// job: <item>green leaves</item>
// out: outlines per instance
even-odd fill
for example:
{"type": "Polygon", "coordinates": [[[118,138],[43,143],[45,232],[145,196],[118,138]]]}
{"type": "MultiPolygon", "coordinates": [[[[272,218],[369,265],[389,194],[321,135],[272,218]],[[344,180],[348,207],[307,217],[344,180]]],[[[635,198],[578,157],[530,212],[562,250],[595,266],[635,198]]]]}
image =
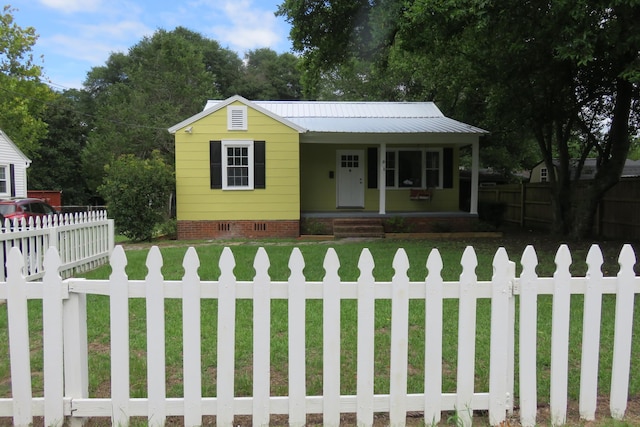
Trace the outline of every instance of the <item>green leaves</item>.
{"type": "Polygon", "coordinates": [[[172,168],[165,163],[156,151],[150,159],[140,159],[132,155],[123,155],[105,168],[106,174],[103,184],[99,187],[99,191],[106,201],[109,213],[113,216],[117,230],[134,241],[151,240],[155,227],[169,216],[170,204],[170,195],[174,192],[175,180],[172,168]]]}

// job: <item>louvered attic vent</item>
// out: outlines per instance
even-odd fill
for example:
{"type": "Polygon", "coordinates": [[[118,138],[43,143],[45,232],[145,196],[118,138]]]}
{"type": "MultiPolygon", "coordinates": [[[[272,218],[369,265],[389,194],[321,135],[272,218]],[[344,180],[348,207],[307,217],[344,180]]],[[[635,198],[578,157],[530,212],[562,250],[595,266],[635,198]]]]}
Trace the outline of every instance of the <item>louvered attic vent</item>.
{"type": "Polygon", "coordinates": [[[227,106],[228,120],[228,130],[247,130],[247,106],[227,106]]]}

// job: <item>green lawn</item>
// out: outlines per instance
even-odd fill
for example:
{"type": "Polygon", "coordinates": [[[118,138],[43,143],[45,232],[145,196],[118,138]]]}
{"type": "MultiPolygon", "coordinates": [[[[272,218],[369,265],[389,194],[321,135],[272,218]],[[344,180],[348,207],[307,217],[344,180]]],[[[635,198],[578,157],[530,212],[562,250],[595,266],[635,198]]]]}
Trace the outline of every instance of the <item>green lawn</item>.
{"type": "MultiPolygon", "coordinates": [[[[555,268],[553,260],[559,243],[536,235],[520,235],[501,239],[436,240],[384,240],[364,242],[324,242],[268,241],[259,244],[241,241],[216,243],[194,242],[200,259],[200,277],[204,280],[217,280],[219,273],[218,260],[224,246],[230,246],[236,259],[235,273],[239,280],[250,280],[254,277],[253,259],[259,246],[264,245],[271,260],[270,276],[274,280],[286,280],[288,276],[288,259],[293,247],[300,247],[306,262],[304,273],[309,280],[320,281],[324,273],[322,264],[327,248],[334,247],[341,262],[340,275],[346,281],[356,281],[358,257],[363,248],[369,248],[377,265],[373,274],[378,280],[389,281],[393,275],[392,260],[397,248],[405,248],[410,261],[409,277],[420,282],[427,274],[425,263],[432,248],[439,248],[444,264],[443,275],[445,280],[456,280],[461,273],[460,260],[466,245],[473,245],[478,257],[477,274],[480,280],[489,280],[492,273],[492,259],[498,247],[505,246],[512,261],[518,263],[525,246],[530,243],[536,247],[539,261],[538,272],[539,276],[551,276],[555,268]]],[[[90,396],[107,396],[109,388],[109,301],[107,297],[91,295],[88,299],[88,321],[90,357],[90,396]]],[[[252,303],[248,299],[237,302],[236,351],[236,395],[244,396],[252,394],[252,303]]],[[[166,304],[167,356],[167,396],[182,396],[182,351],[181,300],[168,300],[166,304]]],[[[138,299],[130,301],[132,397],[146,397],[146,323],[144,300],[138,299]]],[[[272,395],[287,395],[287,301],[275,299],[272,303],[272,395]]],[[[307,394],[322,395],[322,302],[309,300],[307,307],[307,394]]],[[[356,394],[356,301],[341,301],[342,333],[342,394],[356,394]]],[[[409,393],[418,393],[423,386],[424,340],[424,302],[411,301],[409,317],[409,393]]],[[[202,305],[203,395],[215,396],[217,301],[203,300],[202,305]]],[[[388,393],[390,326],[390,301],[377,301],[375,393],[388,393]]],[[[548,402],[552,297],[540,296],[539,304],[538,364],[540,368],[538,390],[540,403],[548,402]]],[[[446,300],[444,308],[444,392],[455,392],[457,348],[457,300],[446,300]]],[[[479,300],[477,317],[476,391],[488,391],[490,301],[479,300]]],[[[569,398],[575,400],[579,393],[579,369],[582,320],[582,296],[573,296],[570,335],[569,398]]],[[[600,394],[607,395],[609,390],[615,298],[607,295],[603,303],[603,319],[601,339],[600,394]]],[[[163,273],[168,280],[179,280],[183,274],[182,260],[188,246],[171,241],[160,248],[164,260],[163,273]]],[[[33,336],[33,370],[42,370],[41,338],[36,338],[41,328],[41,303],[30,301],[33,336]]],[[[146,272],[145,262],[148,248],[137,247],[127,250],[127,273],[131,279],[144,279],[146,272]]],[[[585,259],[590,242],[568,242],[574,262],[571,269],[573,275],[584,275],[586,271],[585,259]]],[[[620,242],[602,242],[605,275],[616,275],[620,242]]],[[[640,340],[634,340],[630,396],[640,393],[640,340]]],[[[2,305],[0,316],[0,356],[7,354],[6,307],[2,305]]],[[[0,396],[10,395],[7,357],[0,364],[0,396]]],[[[107,278],[111,269],[107,266],[83,275],[87,278],[107,278]]],[[[34,376],[34,389],[40,392],[42,388],[41,374],[34,376]]]]}

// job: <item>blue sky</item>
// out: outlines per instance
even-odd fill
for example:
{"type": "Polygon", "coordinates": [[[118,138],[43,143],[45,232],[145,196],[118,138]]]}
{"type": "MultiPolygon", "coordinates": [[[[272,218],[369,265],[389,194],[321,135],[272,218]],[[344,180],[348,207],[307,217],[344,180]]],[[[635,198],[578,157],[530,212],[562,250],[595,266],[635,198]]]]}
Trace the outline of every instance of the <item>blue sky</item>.
{"type": "Polygon", "coordinates": [[[288,39],[289,25],[280,17],[275,18],[274,13],[283,0],[76,0],[7,0],[14,9],[14,20],[21,28],[34,27],[40,36],[33,50],[36,57],[44,56],[43,66],[46,79],[57,89],[80,87],[91,67],[104,65],[111,52],[125,52],[145,36],[150,36],[158,29],[172,30],[177,26],[183,26],[208,38],[216,40],[224,47],[234,50],[242,58],[247,50],[268,47],[280,53],[291,51],[291,44],[288,39]]]}

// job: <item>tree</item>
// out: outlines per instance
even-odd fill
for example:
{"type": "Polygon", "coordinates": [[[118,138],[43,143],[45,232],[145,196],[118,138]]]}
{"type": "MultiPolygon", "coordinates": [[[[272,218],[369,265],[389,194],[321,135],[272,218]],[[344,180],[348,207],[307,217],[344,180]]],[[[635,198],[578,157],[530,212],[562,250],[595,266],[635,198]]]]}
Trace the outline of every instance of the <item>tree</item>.
{"type": "Polygon", "coordinates": [[[40,145],[34,153],[33,162],[28,170],[29,176],[29,185],[31,189],[52,190],[62,190],[65,205],[85,205],[90,203],[90,196],[84,174],[77,172],[82,169],[82,161],[81,154],[86,144],[87,136],[91,127],[91,116],[82,113],[83,99],[87,97],[87,93],[73,89],[56,95],[55,99],[48,104],[42,118],[47,123],[48,129],[47,136],[40,141],[40,145]]]}
{"type": "Polygon", "coordinates": [[[591,231],[597,204],[606,190],[619,180],[639,115],[638,98],[640,35],[640,4],[620,0],[525,2],[506,0],[487,2],[472,0],[419,0],[407,2],[393,1],[376,3],[341,0],[320,3],[303,0],[286,0],[278,11],[293,24],[292,36],[295,48],[300,51],[311,75],[315,76],[353,57],[360,59],[375,58],[378,70],[385,70],[398,53],[415,55],[422,66],[440,72],[436,78],[446,83],[433,85],[438,92],[451,86],[457,95],[447,94],[451,102],[470,112],[476,105],[488,123],[496,122],[513,134],[534,139],[549,170],[553,195],[554,231],[584,237],[591,231]],[[578,193],[569,176],[570,157],[574,155],[582,159],[593,155],[598,157],[600,165],[595,180],[586,184],[586,191],[578,193]],[[348,7],[350,15],[323,26],[320,22],[331,19],[348,7]],[[327,32],[336,25],[343,27],[342,31],[327,32]],[[558,158],[557,175],[552,164],[558,158]]]}
{"type": "Polygon", "coordinates": [[[157,151],[168,164],[173,164],[174,154],[173,138],[166,130],[168,126],[200,111],[208,99],[220,97],[216,87],[216,75],[211,71],[215,68],[221,69],[222,65],[207,62],[215,60],[215,52],[221,50],[216,42],[204,39],[199,35],[183,28],[178,28],[173,31],[158,30],[153,36],[145,38],[129,50],[128,54],[116,53],[111,55],[105,66],[93,68],[88,74],[85,85],[93,100],[94,127],[89,136],[87,146],[83,153],[84,170],[93,189],[101,182],[103,175],[102,167],[124,154],[133,154],[142,159],[150,158],[152,153],[157,151]]]}
{"type": "Polygon", "coordinates": [[[46,135],[46,125],[39,117],[45,107],[47,102],[53,98],[53,93],[47,86],[40,82],[42,71],[40,66],[36,65],[31,50],[37,39],[34,27],[21,28],[14,21],[13,13],[16,11],[9,6],[5,6],[0,14],[0,126],[22,150],[27,156],[31,156],[38,146],[40,138],[46,135]]]}
{"type": "Polygon", "coordinates": [[[301,99],[302,95],[300,80],[300,72],[298,66],[298,58],[289,53],[278,54],[269,48],[263,48],[250,51],[245,55],[245,64],[243,76],[236,85],[239,94],[248,99],[261,100],[294,100],[301,99]]]}
{"type": "Polygon", "coordinates": [[[99,191],[106,201],[109,213],[113,216],[117,231],[129,238],[136,241],[150,240],[157,225],[168,219],[170,210],[170,198],[174,191],[175,183],[173,168],[166,164],[158,152],[154,152],[149,159],[140,159],[133,155],[123,155],[106,167],[106,175],[103,184],[99,187],[99,191]]]}

